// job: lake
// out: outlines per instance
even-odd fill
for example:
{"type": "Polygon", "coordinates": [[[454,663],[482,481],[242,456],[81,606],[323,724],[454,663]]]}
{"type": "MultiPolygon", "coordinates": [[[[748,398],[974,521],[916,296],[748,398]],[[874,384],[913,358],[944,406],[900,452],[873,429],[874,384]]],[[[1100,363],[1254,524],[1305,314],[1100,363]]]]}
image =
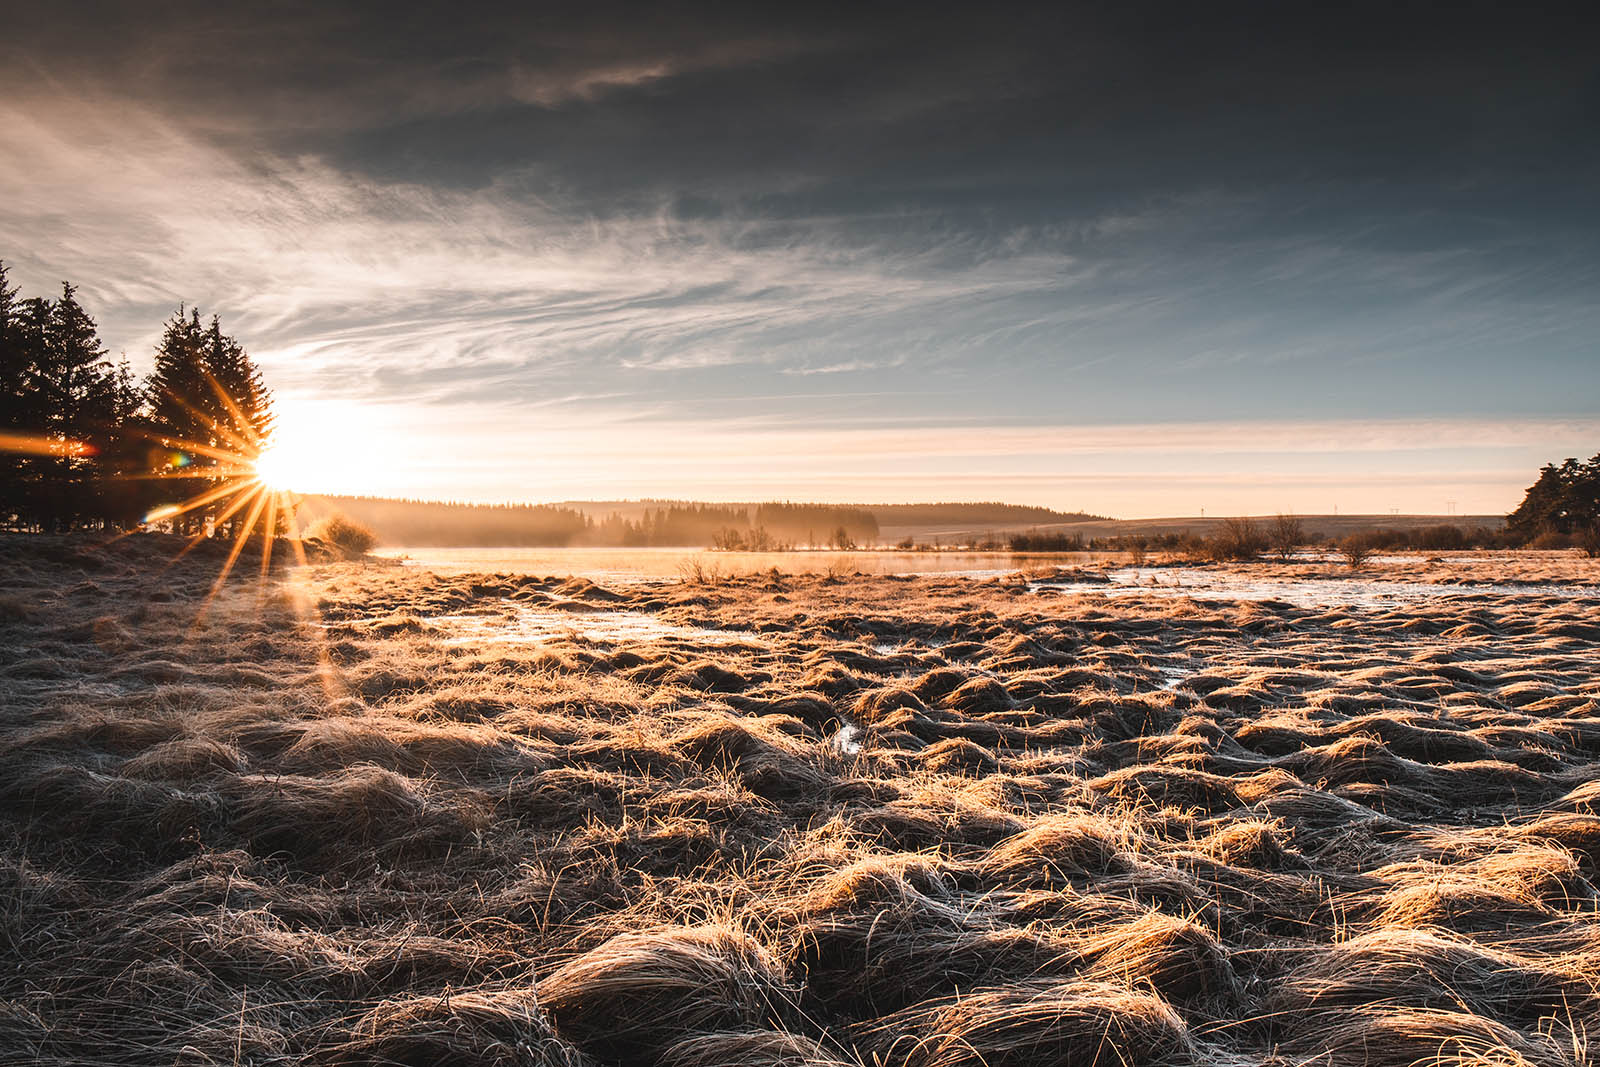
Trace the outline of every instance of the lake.
{"type": "Polygon", "coordinates": [[[373,554],[441,573],[479,572],[578,576],[601,582],[677,579],[695,565],[728,576],[776,570],[783,573],[947,574],[988,578],[1014,572],[1126,559],[1123,553],[910,552],[881,550],[772,552],[717,552],[688,548],[473,548],[399,547],[379,549],[373,554]]]}

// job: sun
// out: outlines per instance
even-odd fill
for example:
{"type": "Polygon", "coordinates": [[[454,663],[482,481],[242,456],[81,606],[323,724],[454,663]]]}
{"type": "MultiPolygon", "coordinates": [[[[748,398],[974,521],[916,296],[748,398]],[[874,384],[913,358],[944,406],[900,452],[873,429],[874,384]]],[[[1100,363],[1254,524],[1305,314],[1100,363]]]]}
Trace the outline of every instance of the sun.
{"type": "Polygon", "coordinates": [[[284,491],[294,491],[297,482],[303,482],[305,472],[289,447],[269,442],[256,457],[251,465],[255,478],[269,489],[284,491]]]}
{"type": "Polygon", "coordinates": [[[328,406],[304,406],[285,410],[280,416],[271,435],[249,466],[255,479],[269,489],[296,494],[349,493],[376,493],[392,481],[394,448],[392,436],[377,431],[361,413],[328,406]]]}

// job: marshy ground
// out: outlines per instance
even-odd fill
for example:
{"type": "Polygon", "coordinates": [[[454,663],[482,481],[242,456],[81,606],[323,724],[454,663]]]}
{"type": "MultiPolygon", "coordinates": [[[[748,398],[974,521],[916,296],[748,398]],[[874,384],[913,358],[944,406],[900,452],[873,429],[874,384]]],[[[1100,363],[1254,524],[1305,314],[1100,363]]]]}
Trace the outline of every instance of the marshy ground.
{"type": "Polygon", "coordinates": [[[1207,570],[1298,583],[1308,596],[1197,599],[1167,587],[1098,589],[1097,573],[1000,578],[756,574],[714,581],[599,585],[581,578],[433,574],[393,565],[338,564],[234,583],[201,613],[218,564],[140,537],[113,546],[13,537],[0,552],[0,1062],[87,1064],[880,1064],[913,1067],[1043,1064],[1589,1064],[1600,1023],[1600,577],[1593,562],[1556,553],[1383,560],[1359,580],[1321,562],[1207,570]],[[1395,583],[1405,596],[1350,596],[1348,582],[1395,583]]]}

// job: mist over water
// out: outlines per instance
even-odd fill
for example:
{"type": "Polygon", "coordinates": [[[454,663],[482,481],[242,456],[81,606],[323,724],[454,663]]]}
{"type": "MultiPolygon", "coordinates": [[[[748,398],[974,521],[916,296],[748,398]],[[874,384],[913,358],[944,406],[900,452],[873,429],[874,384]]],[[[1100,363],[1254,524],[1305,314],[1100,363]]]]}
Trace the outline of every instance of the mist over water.
{"type": "Polygon", "coordinates": [[[1109,552],[1022,554],[1006,552],[912,552],[867,550],[782,552],[709,552],[688,548],[394,548],[379,549],[376,555],[439,573],[485,572],[548,575],[572,575],[598,581],[628,581],[681,578],[684,568],[695,564],[726,576],[778,570],[782,574],[947,574],[976,577],[995,577],[1023,570],[1044,569],[1122,559],[1124,554],[1109,552]]]}

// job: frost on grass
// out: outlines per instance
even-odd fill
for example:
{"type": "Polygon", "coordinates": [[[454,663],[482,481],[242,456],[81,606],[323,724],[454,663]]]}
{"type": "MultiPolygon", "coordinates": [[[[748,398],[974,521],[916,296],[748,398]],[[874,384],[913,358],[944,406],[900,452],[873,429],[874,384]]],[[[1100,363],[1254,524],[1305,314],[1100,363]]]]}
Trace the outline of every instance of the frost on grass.
{"type": "Polygon", "coordinates": [[[1373,561],[1361,581],[1437,585],[1444,595],[1217,599],[961,577],[713,576],[694,583],[631,586],[511,575],[431,575],[392,565],[342,564],[237,581],[202,613],[215,565],[137,538],[109,545],[12,538],[0,561],[0,1059],[34,1063],[877,1065],[1116,1064],[1584,1064],[1600,1014],[1599,852],[1600,606],[1591,565],[1546,555],[1373,561]]]}

